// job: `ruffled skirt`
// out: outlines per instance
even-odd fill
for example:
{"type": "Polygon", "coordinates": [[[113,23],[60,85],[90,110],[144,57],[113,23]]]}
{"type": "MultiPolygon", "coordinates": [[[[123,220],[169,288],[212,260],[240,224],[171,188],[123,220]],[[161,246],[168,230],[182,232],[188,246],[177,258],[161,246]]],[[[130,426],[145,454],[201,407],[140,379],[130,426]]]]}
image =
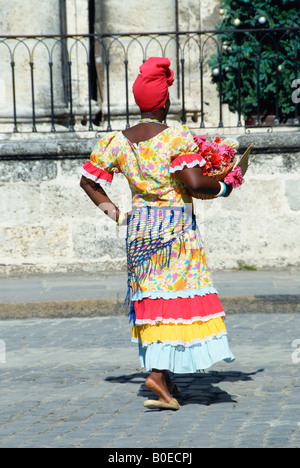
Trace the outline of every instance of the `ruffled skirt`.
{"type": "Polygon", "coordinates": [[[206,262],[205,254],[199,231],[195,227],[187,230],[180,238],[174,239],[170,246],[169,257],[167,262],[156,264],[158,260],[157,252],[151,255],[151,264],[147,269],[147,274],[135,276],[131,284],[135,323],[132,332],[132,341],[138,343],[138,350],[141,366],[149,372],[153,369],[166,370],[176,373],[193,373],[210,367],[218,361],[232,362],[234,357],[229,347],[225,322],[225,313],[213,284],[211,274],[206,262]]]}
{"type": "Polygon", "coordinates": [[[147,298],[135,302],[136,323],[133,327],[132,336],[132,341],[137,342],[141,367],[149,371],[153,369],[169,370],[174,373],[193,373],[210,367],[217,362],[223,360],[231,362],[235,359],[230,350],[227,338],[227,332],[224,320],[225,315],[217,295],[213,293],[205,296],[196,296],[192,298],[167,299],[151,299],[147,298]]]}

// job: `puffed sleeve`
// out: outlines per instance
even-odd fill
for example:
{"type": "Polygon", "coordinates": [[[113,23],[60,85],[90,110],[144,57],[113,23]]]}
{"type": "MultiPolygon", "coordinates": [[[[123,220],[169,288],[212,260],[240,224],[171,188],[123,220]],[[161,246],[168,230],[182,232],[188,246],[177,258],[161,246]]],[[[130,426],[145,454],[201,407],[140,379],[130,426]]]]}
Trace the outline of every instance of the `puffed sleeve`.
{"type": "Polygon", "coordinates": [[[172,143],[173,149],[171,156],[171,160],[170,173],[174,173],[180,171],[186,167],[191,168],[196,166],[203,167],[205,164],[205,160],[199,152],[199,149],[190,131],[187,126],[183,125],[181,127],[178,135],[172,143]]]}
{"type": "Polygon", "coordinates": [[[86,162],[81,169],[81,174],[102,186],[106,186],[111,184],[113,179],[113,174],[120,172],[117,159],[119,151],[119,148],[115,141],[116,133],[118,132],[111,132],[98,141],[90,157],[90,161],[86,162]]]}

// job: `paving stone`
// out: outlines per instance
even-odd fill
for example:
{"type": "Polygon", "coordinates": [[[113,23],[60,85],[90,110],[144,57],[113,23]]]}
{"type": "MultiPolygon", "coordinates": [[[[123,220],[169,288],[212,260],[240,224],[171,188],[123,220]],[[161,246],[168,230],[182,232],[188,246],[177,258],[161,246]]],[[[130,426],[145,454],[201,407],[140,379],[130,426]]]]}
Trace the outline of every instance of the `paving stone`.
{"type": "Polygon", "coordinates": [[[298,314],[259,314],[235,314],[227,317],[230,343],[237,360],[232,364],[218,363],[211,369],[201,374],[174,375],[174,380],[182,389],[181,408],[178,412],[147,410],[143,407],[143,400],[151,396],[144,384],[146,373],[138,370],[139,365],[136,346],[130,343],[131,332],[127,318],[120,316],[86,318],[11,320],[0,322],[0,338],[6,341],[6,363],[0,363],[1,421],[0,448],[37,447],[92,447],[114,449],[119,447],[185,448],[206,447],[213,448],[300,447],[299,363],[293,363],[291,357],[293,350],[292,341],[299,338],[300,318],[298,314]]]}

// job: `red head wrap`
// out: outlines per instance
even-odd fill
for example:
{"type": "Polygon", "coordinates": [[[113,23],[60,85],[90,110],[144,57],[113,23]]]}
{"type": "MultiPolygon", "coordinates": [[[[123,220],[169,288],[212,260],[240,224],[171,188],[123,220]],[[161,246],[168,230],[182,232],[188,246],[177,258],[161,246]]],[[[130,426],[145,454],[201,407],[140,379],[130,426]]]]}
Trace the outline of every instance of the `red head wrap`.
{"type": "Polygon", "coordinates": [[[153,112],[164,106],[168,97],[168,87],[172,85],[174,81],[174,73],[170,68],[170,61],[168,58],[154,57],[150,57],[140,68],[140,73],[135,81],[133,85],[133,92],[136,103],[143,112],[153,112]]]}

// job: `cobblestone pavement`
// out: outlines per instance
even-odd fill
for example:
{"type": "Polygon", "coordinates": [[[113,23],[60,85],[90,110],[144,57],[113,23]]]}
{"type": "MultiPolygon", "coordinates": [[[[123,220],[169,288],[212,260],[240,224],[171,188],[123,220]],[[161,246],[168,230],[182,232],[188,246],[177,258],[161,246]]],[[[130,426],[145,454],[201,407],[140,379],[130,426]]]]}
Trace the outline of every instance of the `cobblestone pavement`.
{"type": "Polygon", "coordinates": [[[0,322],[1,363],[0,447],[29,448],[49,447],[150,448],[185,448],[204,447],[213,448],[300,447],[300,314],[245,314],[228,316],[227,323],[231,348],[237,359],[233,364],[220,363],[204,373],[189,375],[175,375],[174,380],[182,388],[181,409],[176,412],[144,409],[142,401],[151,395],[144,385],[145,373],[137,368],[139,364],[135,345],[130,343],[130,327],[125,316],[91,318],[10,320],[0,322]]]}

